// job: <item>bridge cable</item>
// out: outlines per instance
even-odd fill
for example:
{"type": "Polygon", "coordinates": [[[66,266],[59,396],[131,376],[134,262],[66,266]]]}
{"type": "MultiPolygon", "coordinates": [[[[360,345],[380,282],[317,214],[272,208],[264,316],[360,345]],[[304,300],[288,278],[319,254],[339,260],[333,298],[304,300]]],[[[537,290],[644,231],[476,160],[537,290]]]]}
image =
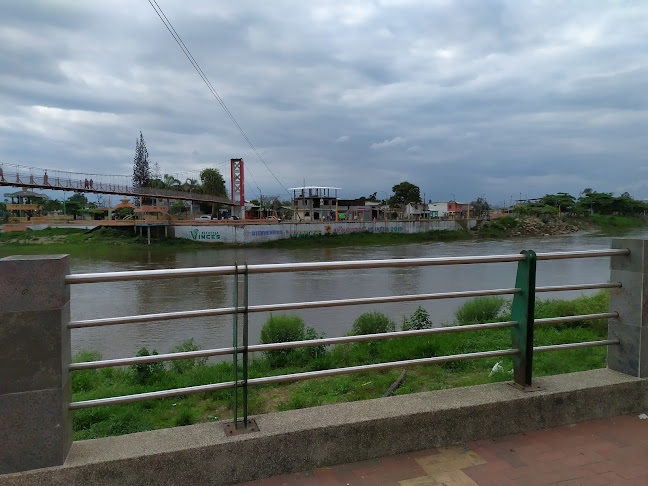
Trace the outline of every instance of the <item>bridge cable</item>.
{"type": "Polygon", "coordinates": [[[201,78],[225,112],[241,134],[252,150],[274,178],[289,195],[290,193],[281,181],[277,177],[257,150],[252,142],[249,138],[217,92],[185,44],[168,19],[160,6],[158,5],[156,0],[148,0],[149,3],[192,65],[201,78]]]}

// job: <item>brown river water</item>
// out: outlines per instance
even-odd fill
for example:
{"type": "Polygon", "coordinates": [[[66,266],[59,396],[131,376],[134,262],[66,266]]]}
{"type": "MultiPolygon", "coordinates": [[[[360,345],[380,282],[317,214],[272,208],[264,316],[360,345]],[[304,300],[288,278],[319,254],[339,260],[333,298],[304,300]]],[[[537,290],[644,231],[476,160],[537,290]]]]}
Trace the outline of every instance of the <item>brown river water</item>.
{"type": "MultiPolygon", "coordinates": [[[[125,252],[117,249],[113,252],[71,258],[71,272],[76,273],[229,265],[246,261],[250,264],[400,258],[434,257],[517,253],[527,248],[539,252],[609,249],[611,237],[584,232],[571,235],[502,240],[483,240],[361,247],[294,249],[232,248],[215,249],[206,245],[204,249],[125,252]]],[[[516,263],[490,263],[486,264],[407,268],[370,269],[364,270],[250,275],[250,305],[350,298],[514,287],[516,263]]],[[[71,291],[71,312],[73,320],[232,306],[233,276],[217,276],[73,285],[71,291]]],[[[184,340],[191,338],[204,349],[232,346],[232,316],[200,318],[119,325],[72,330],[73,353],[82,350],[99,351],[105,359],[132,356],[143,346],[165,353],[184,340]]],[[[422,302],[385,304],[293,311],[303,317],[307,325],[330,337],[343,335],[349,331],[354,320],[361,313],[376,310],[386,313],[398,323],[420,305],[427,309],[435,326],[452,322],[455,311],[465,298],[422,302]]],[[[607,282],[609,278],[609,257],[538,262],[537,285],[554,285],[607,282]]],[[[258,342],[261,327],[269,314],[250,314],[250,345],[258,342]]],[[[581,290],[544,295],[540,298],[573,298],[581,295],[581,290]]],[[[644,238],[648,231],[638,230],[622,236],[644,238]]]]}

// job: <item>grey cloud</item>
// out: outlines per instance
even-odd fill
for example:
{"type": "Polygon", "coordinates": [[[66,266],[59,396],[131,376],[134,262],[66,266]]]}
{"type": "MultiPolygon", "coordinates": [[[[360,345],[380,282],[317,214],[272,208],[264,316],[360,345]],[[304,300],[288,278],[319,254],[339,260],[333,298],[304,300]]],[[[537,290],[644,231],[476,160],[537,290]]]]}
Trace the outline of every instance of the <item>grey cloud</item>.
{"type": "MultiPolygon", "coordinates": [[[[648,62],[643,54],[648,46],[648,5],[581,4],[552,1],[536,4],[514,1],[454,2],[352,2],[343,8],[336,2],[260,2],[215,3],[203,0],[160,4],[232,112],[287,188],[304,182],[344,187],[348,197],[388,189],[406,179],[437,200],[448,197],[449,186],[459,199],[469,200],[484,193],[495,200],[506,197],[512,186],[523,186],[529,196],[560,190],[574,193],[587,186],[610,191],[632,186],[638,198],[648,196],[641,158],[646,152],[648,62]]],[[[167,172],[228,161],[242,155],[254,180],[247,192],[282,193],[281,189],[250,149],[193,70],[148,4],[118,0],[87,2],[15,2],[15,6],[0,5],[0,38],[5,46],[0,55],[0,160],[28,165],[53,164],[59,169],[130,172],[135,138],[142,129],[151,155],[167,172]],[[64,110],[59,118],[34,110],[34,105],[64,110]]]]}

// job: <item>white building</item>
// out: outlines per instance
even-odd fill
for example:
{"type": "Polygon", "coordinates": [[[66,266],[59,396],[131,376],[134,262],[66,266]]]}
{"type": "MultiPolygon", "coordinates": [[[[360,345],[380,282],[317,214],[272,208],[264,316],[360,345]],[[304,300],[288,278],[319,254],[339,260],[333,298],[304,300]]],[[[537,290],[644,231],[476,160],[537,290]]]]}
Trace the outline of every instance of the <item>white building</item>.
{"type": "Polygon", "coordinates": [[[447,218],[449,213],[448,206],[448,202],[428,202],[427,206],[429,217],[434,218],[438,218],[443,219],[447,218]]]}

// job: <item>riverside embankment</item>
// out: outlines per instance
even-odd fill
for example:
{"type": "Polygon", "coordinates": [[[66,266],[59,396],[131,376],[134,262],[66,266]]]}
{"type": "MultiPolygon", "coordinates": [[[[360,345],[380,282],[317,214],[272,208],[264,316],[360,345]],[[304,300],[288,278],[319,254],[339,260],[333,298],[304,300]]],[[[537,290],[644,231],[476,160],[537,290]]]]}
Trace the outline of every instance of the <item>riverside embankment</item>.
{"type": "MultiPolygon", "coordinates": [[[[125,270],[230,265],[235,261],[254,263],[288,263],[292,262],[454,256],[516,253],[525,248],[545,252],[610,248],[609,237],[583,232],[560,236],[517,239],[478,239],[379,246],[304,247],[287,249],[193,244],[176,248],[116,245],[99,253],[91,251],[71,257],[72,273],[86,273],[125,270]]],[[[254,275],[250,280],[250,305],[257,304],[508,287],[514,282],[516,265],[503,263],[444,267],[376,269],[347,272],[254,275]]],[[[181,279],[77,285],[72,287],[71,320],[231,306],[232,278],[217,277],[181,279]]],[[[165,353],[189,338],[204,348],[217,348],[231,345],[232,317],[211,317],[179,321],[165,321],[73,330],[73,351],[95,350],[105,358],[133,356],[143,347],[165,353]]],[[[103,408],[76,414],[78,437],[119,434],[136,430],[220,419],[229,411],[229,394],[210,401],[198,395],[197,399],[156,401],[151,408],[131,404],[120,408],[103,408]]],[[[254,411],[296,408],[330,402],[367,398],[383,392],[397,373],[389,373],[306,383],[271,389],[260,389],[251,406],[254,411]]],[[[75,386],[77,399],[128,393],[136,387],[141,391],[206,381],[223,381],[231,372],[226,363],[206,364],[180,371],[152,369],[152,383],[137,383],[137,372],[126,369],[83,374],[75,386]]],[[[331,350],[326,363],[307,360],[293,366],[317,369],[325,364],[356,363],[369,356],[372,361],[392,357],[392,353],[415,350],[422,354],[462,352],[476,346],[498,348],[511,341],[506,331],[462,339],[402,341],[402,346],[369,345],[331,350]]],[[[503,360],[504,375],[488,377],[495,362],[480,359],[472,365],[450,365],[411,372],[399,393],[509,378],[510,364],[503,360]]],[[[349,333],[357,316],[368,311],[383,312],[400,326],[403,318],[416,312],[417,302],[296,312],[317,333],[333,337],[349,333]]],[[[538,265],[538,285],[555,285],[606,281],[610,277],[606,259],[578,260],[544,261],[538,265]]],[[[547,355],[538,362],[538,372],[550,374],[602,366],[605,353],[584,352],[547,355]]],[[[424,306],[434,326],[453,323],[457,307],[466,303],[462,300],[425,302],[424,306]]],[[[566,330],[549,328],[538,334],[538,343],[594,340],[584,326],[566,330]]],[[[250,315],[250,342],[257,343],[267,314],[250,315]]],[[[289,368],[271,368],[262,359],[254,365],[252,372],[266,375],[285,371],[289,368]]],[[[575,313],[599,310],[606,300],[604,296],[592,306],[585,302],[575,313]]],[[[575,298],[582,292],[543,294],[543,298],[575,298]]],[[[646,233],[639,229],[628,236],[643,237],[646,233]]],[[[98,237],[79,232],[78,238],[98,237]]],[[[568,304],[557,304],[563,314],[568,304]]],[[[86,239],[83,245],[93,247],[86,239]]]]}
{"type": "MultiPolygon", "coordinates": [[[[60,244],[20,247],[0,247],[1,256],[32,252],[71,253],[71,272],[76,273],[230,265],[235,262],[250,264],[478,255],[517,253],[524,249],[540,251],[566,251],[610,248],[610,237],[595,233],[577,232],[568,235],[511,239],[475,239],[382,245],[322,246],[314,245],[270,248],[210,245],[182,241],[177,246],[171,243],[148,246],[141,244],[103,244],[98,240],[81,240],[73,245],[80,250],[71,252],[67,244],[60,244]]],[[[515,264],[482,264],[484,265],[422,268],[367,269],[363,271],[256,275],[250,281],[250,305],[347,298],[510,287],[515,280],[515,264]]],[[[71,310],[73,320],[231,306],[232,278],[215,276],[208,278],[92,284],[72,287],[74,305],[71,310]]],[[[142,345],[165,353],[179,343],[190,338],[204,347],[222,347],[231,344],[231,317],[216,317],[81,329],[74,332],[72,344],[75,351],[96,350],[106,357],[131,357],[142,345]]],[[[608,263],[603,259],[541,262],[538,267],[538,285],[550,285],[605,281],[609,278],[608,263]]],[[[318,332],[331,336],[342,335],[349,331],[352,323],[367,307],[298,311],[299,315],[318,332]]],[[[451,321],[457,307],[464,302],[459,299],[424,303],[435,325],[451,321]]],[[[415,310],[415,303],[395,303],[371,306],[398,321],[415,310]]],[[[254,314],[250,316],[250,340],[256,342],[266,315],[254,314]]],[[[647,233],[643,230],[633,230],[629,236],[642,237],[647,233]]],[[[81,234],[77,238],[100,238],[95,233],[81,234]]],[[[563,298],[578,297],[580,291],[559,295],[563,298]]]]}

